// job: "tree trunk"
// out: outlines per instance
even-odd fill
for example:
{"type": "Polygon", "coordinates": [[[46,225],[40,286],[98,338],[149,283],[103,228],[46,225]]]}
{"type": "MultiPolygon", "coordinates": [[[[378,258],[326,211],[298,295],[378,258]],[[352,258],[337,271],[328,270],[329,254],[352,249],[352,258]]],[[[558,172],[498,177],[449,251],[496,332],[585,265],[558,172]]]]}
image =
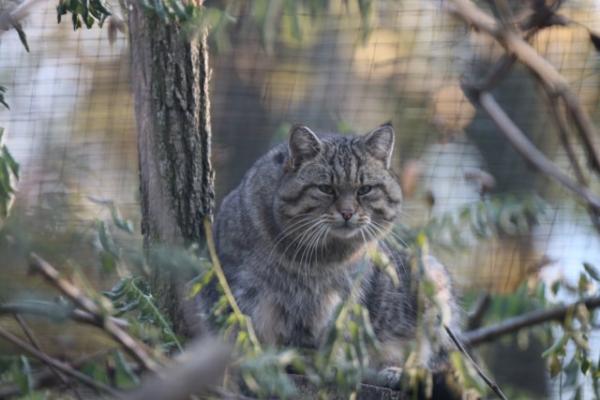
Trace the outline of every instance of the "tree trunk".
{"type": "MultiPolygon", "coordinates": [[[[211,150],[211,137],[208,89],[209,72],[206,36],[189,40],[182,31],[181,27],[174,23],[167,24],[151,12],[145,12],[139,1],[130,1],[129,26],[131,57],[131,76],[134,95],[138,138],[140,193],[142,217],[142,230],[146,250],[158,244],[175,245],[188,245],[192,243],[204,244],[203,219],[212,216],[214,202],[213,173],[210,160],[211,150]]],[[[151,285],[161,308],[171,320],[177,333],[185,335],[190,333],[183,314],[182,289],[184,281],[189,278],[174,270],[167,270],[158,266],[152,269],[151,285]]]]}

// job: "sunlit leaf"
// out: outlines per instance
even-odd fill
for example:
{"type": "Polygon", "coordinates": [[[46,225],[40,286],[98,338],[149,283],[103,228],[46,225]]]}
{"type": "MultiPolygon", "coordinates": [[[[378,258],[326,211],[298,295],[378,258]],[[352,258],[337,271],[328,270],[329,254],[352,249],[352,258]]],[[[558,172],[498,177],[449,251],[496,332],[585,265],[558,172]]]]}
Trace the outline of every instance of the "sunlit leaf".
{"type": "Polygon", "coordinates": [[[562,370],[562,366],[561,362],[559,358],[556,354],[554,354],[550,357],[549,366],[550,376],[552,377],[556,377],[561,371],[562,370]]]}

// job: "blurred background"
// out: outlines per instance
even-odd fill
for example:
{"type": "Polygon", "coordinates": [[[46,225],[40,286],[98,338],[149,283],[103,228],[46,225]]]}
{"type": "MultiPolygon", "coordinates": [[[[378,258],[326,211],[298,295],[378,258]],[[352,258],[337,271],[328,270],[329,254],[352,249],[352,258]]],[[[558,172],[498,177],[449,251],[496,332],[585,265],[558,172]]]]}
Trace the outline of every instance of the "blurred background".
{"type": "MultiPolygon", "coordinates": [[[[440,1],[376,0],[367,15],[353,2],[331,0],[314,16],[308,7],[290,10],[285,2],[258,0],[232,11],[237,22],[211,36],[213,155],[218,201],[235,186],[252,163],[274,144],[286,139],[290,124],[301,123],[321,132],[364,133],[384,122],[392,121],[397,133],[394,164],[406,196],[403,225],[419,226],[455,213],[487,198],[515,199],[514,204],[531,201],[544,203],[544,210],[525,226],[479,241],[469,236],[462,251],[447,251],[440,245],[438,254],[454,275],[466,307],[483,292],[499,296],[494,309],[498,316],[515,314],[532,307],[530,289],[543,282],[545,288],[561,277],[576,285],[583,261],[600,265],[600,237],[584,208],[577,205],[572,196],[544,176],[534,172],[510,146],[483,112],[473,107],[461,90],[461,80],[479,80],[504,51],[496,43],[449,16],[440,1]],[[282,14],[275,24],[268,18],[282,14]]],[[[112,37],[107,27],[73,31],[70,21],[56,24],[56,1],[41,1],[23,22],[31,51],[27,53],[14,30],[0,34],[0,83],[6,86],[10,110],[0,109],[0,126],[6,127],[5,142],[22,169],[13,215],[5,223],[32,245],[57,252],[69,250],[67,265],[87,265],[86,276],[101,288],[112,276],[85,257],[95,249],[95,221],[108,218],[110,212],[98,202],[112,201],[139,231],[137,156],[127,34],[119,31],[112,37]]],[[[590,39],[589,30],[600,32],[600,2],[595,0],[567,1],[560,12],[582,25],[546,28],[534,37],[531,44],[563,74],[597,124],[600,119],[600,54],[590,39]]],[[[517,398],[548,398],[556,388],[540,355],[546,343],[536,337],[520,334],[481,348],[481,354],[499,383],[517,398]]],[[[545,98],[530,73],[517,65],[494,92],[500,104],[546,155],[571,173],[545,98]]],[[[33,290],[20,257],[26,249],[18,242],[0,247],[0,299],[19,297],[33,290]]],[[[63,333],[63,351],[70,351],[83,340],[63,333]]],[[[459,221],[447,240],[473,229],[459,221]]],[[[208,6],[223,7],[219,1],[207,2],[208,6]]]]}

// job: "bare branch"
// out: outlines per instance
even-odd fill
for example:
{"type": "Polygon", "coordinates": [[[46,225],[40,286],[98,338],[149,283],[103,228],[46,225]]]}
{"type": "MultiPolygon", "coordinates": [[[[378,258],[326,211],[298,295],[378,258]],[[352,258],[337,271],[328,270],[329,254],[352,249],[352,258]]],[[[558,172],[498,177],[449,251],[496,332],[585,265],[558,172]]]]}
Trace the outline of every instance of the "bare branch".
{"type": "Polygon", "coordinates": [[[91,388],[108,394],[116,398],[122,398],[121,394],[116,390],[102,383],[97,381],[74,369],[67,364],[57,360],[42,352],[0,327],[0,336],[38,360],[55,369],[91,388]]]}
{"type": "Polygon", "coordinates": [[[469,312],[467,324],[468,329],[471,330],[478,328],[481,325],[483,318],[491,303],[491,298],[490,294],[486,292],[481,295],[477,300],[471,312],[469,312]]]}
{"type": "Polygon", "coordinates": [[[149,352],[144,344],[136,340],[120,327],[110,318],[106,315],[94,301],[86,296],[81,290],[72,284],[65,280],[60,278],[60,274],[54,267],[32,252],[30,264],[32,269],[41,273],[46,279],[50,283],[78,306],[94,316],[98,321],[101,327],[127,351],[145,370],[156,371],[158,367],[157,363],[149,356],[149,352]]]}
{"type": "Polygon", "coordinates": [[[588,309],[592,309],[600,307],[600,296],[598,297],[590,297],[578,302],[571,304],[557,307],[547,310],[538,310],[505,320],[495,325],[465,332],[462,337],[463,342],[469,346],[476,346],[483,343],[492,341],[503,335],[516,332],[522,329],[541,324],[550,321],[562,321],[568,313],[580,304],[584,304],[588,309]]]}
{"type": "Polygon", "coordinates": [[[508,52],[512,54],[538,76],[551,92],[562,97],[578,129],[582,141],[587,152],[588,160],[591,167],[600,173],[600,149],[596,141],[598,135],[590,118],[584,110],[579,99],[571,90],[565,78],[557,71],[555,67],[542,57],[524,40],[515,32],[507,30],[492,17],[480,9],[471,0],[452,0],[451,12],[469,24],[495,38],[508,52]]]}
{"type": "Polygon", "coordinates": [[[482,371],[481,367],[476,363],[464,347],[459,339],[449,327],[443,326],[448,334],[461,353],[462,353],[473,366],[479,375],[492,390],[500,399],[507,400],[506,396],[504,394],[498,385],[482,371]]]}
{"type": "MultiPolygon", "coordinates": [[[[544,27],[558,24],[563,25],[567,22],[560,20],[554,12],[561,6],[562,1],[560,0],[555,2],[552,6],[543,8],[537,11],[520,24],[522,29],[527,31],[524,35],[524,40],[528,41],[544,27]]],[[[479,82],[475,83],[468,83],[469,86],[477,91],[488,91],[495,87],[499,81],[503,79],[517,60],[516,56],[511,53],[505,53],[492,67],[486,77],[479,82]]]]}
{"type": "MultiPolygon", "coordinates": [[[[39,351],[42,352],[41,346],[34,333],[29,327],[24,319],[18,314],[13,314],[16,320],[32,345],[39,351]]],[[[77,399],[82,399],[76,388],[70,386],[68,381],[57,369],[50,365],[49,367],[51,371],[59,381],[72,390],[77,399]]]]}
{"type": "MultiPolygon", "coordinates": [[[[68,309],[59,305],[45,302],[37,304],[33,302],[22,302],[17,303],[8,303],[0,304],[0,314],[26,314],[58,320],[68,318],[74,321],[91,325],[98,327],[103,328],[102,322],[92,314],[77,308],[72,309],[68,309]]],[[[126,328],[130,325],[126,320],[114,317],[108,317],[117,325],[122,328],[126,328]]]]}
{"type": "Polygon", "coordinates": [[[529,140],[526,136],[513,122],[499,105],[490,93],[485,92],[480,94],[479,99],[481,106],[488,114],[504,136],[508,139],[512,146],[532,165],[538,170],[548,175],[584,200],[589,205],[600,211],[600,198],[588,189],[580,185],[574,181],[567,175],[554,163],[550,160],[534,145],[529,140]]]}
{"type": "Polygon", "coordinates": [[[256,350],[260,350],[261,346],[254,329],[251,320],[243,314],[238,305],[228,283],[218,257],[214,240],[212,233],[212,226],[209,218],[205,218],[204,223],[205,235],[211,261],[216,275],[230,306],[240,322],[244,321],[250,341],[256,350]]]}
{"type": "MultiPolygon", "coordinates": [[[[32,388],[36,389],[53,385],[56,381],[55,376],[50,367],[46,368],[32,375],[32,388]]],[[[95,361],[107,355],[108,351],[104,350],[79,359],[69,364],[75,371],[87,363],[95,361]]],[[[9,384],[0,386],[0,399],[16,396],[23,394],[20,385],[12,383],[14,384],[9,384]]]]}
{"type": "Polygon", "coordinates": [[[16,23],[28,15],[32,7],[41,2],[48,1],[46,0],[25,0],[15,7],[10,9],[6,12],[0,15],[0,31],[4,31],[8,30],[16,23]]]}
{"type": "MultiPolygon", "coordinates": [[[[563,147],[564,148],[578,183],[583,187],[588,187],[589,184],[580,165],[575,152],[572,146],[569,133],[569,129],[567,121],[558,101],[557,97],[546,91],[550,106],[552,110],[552,114],[557,124],[558,128],[559,138],[563,147]]],[[[596,229],[600,234],[600,210],[588,205],[587,209],[590,219],[596,229]]]]}

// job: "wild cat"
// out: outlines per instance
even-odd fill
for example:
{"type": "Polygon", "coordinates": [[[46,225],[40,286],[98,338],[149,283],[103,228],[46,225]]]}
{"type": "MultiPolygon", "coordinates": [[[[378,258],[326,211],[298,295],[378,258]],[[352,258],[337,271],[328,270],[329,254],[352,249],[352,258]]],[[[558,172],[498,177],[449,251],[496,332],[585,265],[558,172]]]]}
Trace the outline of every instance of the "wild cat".
{"type": "MultiPolygon", "coordinates": [[[[416,285],[404,253],[385,244],[384,240],[400,216],[403,193],[390,167],[395,137],[391,124],[384,124],[364,136],[318,135],[306,126],[296,126],[291,129],[288,143],[278,145],[257,161],[246,174],[239,186],[225,197],[216,218],[215,233],[217,250],[226,276],[241,310],[250,317],[260,340],[266,344],[314,348],[318,346],[337,306],[355,292],[359,300],[367,309],[376,335],[387,349],[387,364],[391,363],[403,343],[415,338],[418,319],[416,285]],[[399,284],[395,285],[391,275],[373,264],[365,254],[375,246],[386,255],[397,274],[399,284]],[[360,276],[359,291],[352,291],[353,280],[360,276]]],[[[424,333],[432,339],[422,353],[422,363],[431,366],[445,343],[442,322],[452,324],[451,316],[445,316],[430,304],[425,304],[424,316],[434,320],[434,329],[424,333]]],[[[447,309],[453,309],[454,299],[446,270],[431,257],[425,261],[426,269],[447,309]]]]}

